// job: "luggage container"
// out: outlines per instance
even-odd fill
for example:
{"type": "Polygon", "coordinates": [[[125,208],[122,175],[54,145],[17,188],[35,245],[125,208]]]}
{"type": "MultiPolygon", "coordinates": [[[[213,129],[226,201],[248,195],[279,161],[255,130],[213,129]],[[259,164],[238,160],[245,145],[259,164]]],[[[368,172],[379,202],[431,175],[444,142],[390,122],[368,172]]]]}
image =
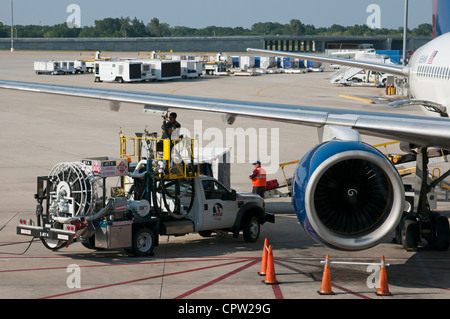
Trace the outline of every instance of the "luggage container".
{"type": "Polygon", "coordinates": [[[146,64],[151,64],[152,74],[157,80],[168,80],[179,79],[182,77],[181,72],[181,61],[173,60],[142,60],[141,63],[146,64]]]}
{"type": "Polygon", "coordinates": [[[275,57],[271,56],[272,57],[260,57],[260,68],[264,68],[265,69],[275,67],[276,65],[275,57]]]}
{"type": "Polygon", "coordinates": [[[246,70],[249,68],[253,68],[255,65],[255,58],[250,56],[241,56],[240,58],[239,67],[244,70],[246,70]]]}
{"type": "Polygon", "coordinates": [[[146,65],[139,61],[99,61],[95,63],[94,74],[95,72],[95,82],[110,81],[116,81],[120,83],[127,82],[140,82],[148,80],[151,80],[156,78],[152,73],[151,65],[146,65]]]}
{"type": "Polygon", "coordinates": [[[34,70],[36,74],[53,74],[51,75],[60,74],[64,74],[64,73],[61,69],[59,61],[55,61],[51,60],[53,61],[34,61],[34,70]]]}
{"type": "Polygon", "coordinates": [[[202,67],[201,63],[198,63],[194,61],[182,60],[181,61],[181,75],[183,79],[190,78],[197,78],[201,75],[202,71],[202,67]],[[200,66],[200,73],[197,68],[199,64],[200,66]]]}
{"type": "Polygon", "coordinates": [[[63,73],[64,74],[71,74],[75,73],[76,69],[75,68],[75,62],[73,61],[61,61],[59,62],[61,70],[63,73]]]}
{"type": "Polygon", "coordinates": [[[76,60],[74,61],[75,73],[82,73],[87,72],[86,62],[82,60],[76,60]]]}

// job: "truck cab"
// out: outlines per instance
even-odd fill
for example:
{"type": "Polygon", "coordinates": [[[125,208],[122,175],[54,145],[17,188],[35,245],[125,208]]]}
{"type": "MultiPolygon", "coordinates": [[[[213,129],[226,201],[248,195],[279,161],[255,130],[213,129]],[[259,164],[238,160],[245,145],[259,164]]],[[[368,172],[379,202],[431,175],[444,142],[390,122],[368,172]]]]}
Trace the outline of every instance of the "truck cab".
{"type": "Polygon", "coordinates": [[[238,193],[234,190],[228,188],[214,178],[206,176],[200,176],[195,182],[195,194],[194,207],[186,217],[193,222],[194,232],[198,232],[201,234],[209,234],[218,230],[232,232],[236,238],[242,229],[245,241],[252,242],[257,241],[260,230],[260,225],[268,221],[274,222],[273,215],[266,213],[264,201],[260,196],[250,193],[238,193]]]}

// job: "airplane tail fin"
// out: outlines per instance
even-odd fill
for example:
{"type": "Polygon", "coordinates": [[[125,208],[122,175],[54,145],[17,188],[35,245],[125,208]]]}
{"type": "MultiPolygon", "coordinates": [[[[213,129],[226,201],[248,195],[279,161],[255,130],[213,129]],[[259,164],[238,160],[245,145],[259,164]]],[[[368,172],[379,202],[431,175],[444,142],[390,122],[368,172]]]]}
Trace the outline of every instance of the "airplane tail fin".
{"type": "Polygon", "coordinates": [[[450,32],[450,0],[433,0],[432,16],[433,26],[433,38],[437,37],[445,33],[450,32]]]}

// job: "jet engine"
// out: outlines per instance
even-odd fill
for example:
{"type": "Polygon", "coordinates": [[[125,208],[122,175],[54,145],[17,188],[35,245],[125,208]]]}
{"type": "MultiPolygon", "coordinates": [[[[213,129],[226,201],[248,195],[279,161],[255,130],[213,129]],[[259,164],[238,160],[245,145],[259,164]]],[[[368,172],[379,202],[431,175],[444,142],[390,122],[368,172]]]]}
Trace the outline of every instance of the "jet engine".
{"type": "Polygon", "coordinates": [[[334,249],[354,251],[366,249],[376,245],[384,240],[392,233],[402,217],[405,198],[403,184],[396,169],[386,157],[376,149],[369,145],[361,142],[332,140],[316,146],[307,153],[299,163],[295,172],[292,185],[292,199],[297,216],[306,232],[314,239],[334,249]]]}

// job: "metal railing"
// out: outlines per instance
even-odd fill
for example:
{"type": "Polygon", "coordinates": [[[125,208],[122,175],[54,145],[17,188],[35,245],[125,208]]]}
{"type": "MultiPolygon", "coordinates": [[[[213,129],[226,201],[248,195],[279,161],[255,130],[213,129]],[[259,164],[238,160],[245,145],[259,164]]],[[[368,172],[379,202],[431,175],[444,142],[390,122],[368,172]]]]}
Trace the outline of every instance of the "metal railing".
{"type": "Polygon", "coordinates": [[[127,158],[130,163],[134,160],[139,163],[140,161],[145,159],[159,162],[162,166],[165,179],[182,179],[195,178],[199,176],[199,155],[198,140],[190,138],[172,140],[159,138],[155,134],[151,134],[147,132],[141,133],[136,133],[136,136],[126,136],[120,131],[120,158],[127,158]]]}

